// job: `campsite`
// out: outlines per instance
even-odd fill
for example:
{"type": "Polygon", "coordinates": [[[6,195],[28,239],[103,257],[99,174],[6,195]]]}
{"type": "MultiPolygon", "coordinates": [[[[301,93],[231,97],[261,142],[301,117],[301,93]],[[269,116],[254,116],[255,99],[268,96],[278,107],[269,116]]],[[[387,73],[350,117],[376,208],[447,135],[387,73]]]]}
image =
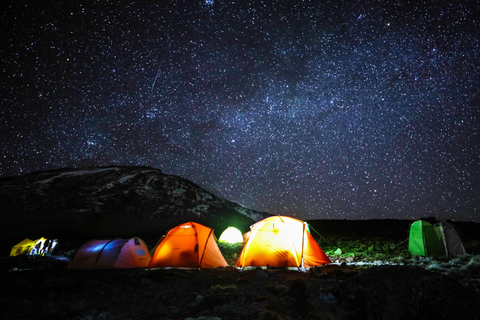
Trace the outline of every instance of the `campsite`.
{"type": "MultiPolygon", "coordinates": [[[[478,319],[480,296],[480,260],[479,225],[474,223],[456,223],[468,254],[453,258],[412,256],[408,250],[408,232],[412,221],[391,220],[351,221],[338,220],[334,221],[309,221],[313,237],[332,262],[303,271],[281,267],[239,269],[234,266],[241,253],[243,244],[215,241],[228,266],[205,268],[117,268],[107,267],[80,269],[68,268],[77,249],[60,244],[51,255],[1,257],[2,294],[0,298],[6,319],[243,319],[452,319],[478,319]]],[[[112,245],[119,252],[124,248],[126,241],[112,241],[112,245]]],[[[157,245],[152,239],[148,244],[150,249],[157,245]]]]}
{"type": "Polygon", "coordinates": [[[183,178],[165,174],[160,170],[147,167],[120,167],[116,166],[53,170],[0,179],[0,210],[3,214],[0,226],[0,300],[3,319],[60,319],[83,320],[150,319],[200,320],[253,319],[480,319],[480,224],[474,222],[421,220],[338,220],[332,219],[300,221],[289,215],[277,216],[249,209],[219,197],[183,178]],[[223,233],[228,227],[238,237],[234,243],[226,242],[223,233]]]}

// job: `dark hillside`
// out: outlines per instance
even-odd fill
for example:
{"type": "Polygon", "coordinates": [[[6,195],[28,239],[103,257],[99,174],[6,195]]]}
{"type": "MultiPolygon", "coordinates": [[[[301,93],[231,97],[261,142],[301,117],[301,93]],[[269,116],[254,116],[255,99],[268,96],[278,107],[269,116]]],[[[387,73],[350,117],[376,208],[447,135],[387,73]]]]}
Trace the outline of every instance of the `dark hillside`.
{"type": "Polygon", "coordinates": [[[406,220],[395,220],[390,220],[313,220],[307,221],[313,229],[314,229],[324,237],[339,236],[347,236],[351,237],[362,236],[374,236],[401,239],[408,237],[408,233],[409,227],[412,221],[406,220]]]}
{"type": "Polygon", "coordinates": [[[147,167],[88,167],[90,168],[66,169],[38,172],[21,176],[0,178],[0,212],[2,212],[0,227],[0,242],[9,244],[4,249],[9,250],[10,244],[29,238],[35,239],[41,237],[65,239],[78,243],[94,238],[124,238],[138,236],[153,244],[172,227],[187,221],[194,221],[215,229],[217,236],[230,225],[235,225],[245,233],[251,224],[268,216],[266,213],[254,211],[216,196],[190,181],[177,176],[167,175],[160,170],[147,167]]]}

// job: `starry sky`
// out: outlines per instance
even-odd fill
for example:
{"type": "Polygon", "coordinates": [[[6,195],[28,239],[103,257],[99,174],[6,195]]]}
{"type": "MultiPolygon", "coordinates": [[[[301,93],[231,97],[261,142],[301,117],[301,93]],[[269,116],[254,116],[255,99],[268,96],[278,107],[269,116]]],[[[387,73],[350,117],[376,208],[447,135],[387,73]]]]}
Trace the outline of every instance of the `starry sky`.
{"type": "Polygon", "coordinates": [[[2,67],[0,123],[1,143],[0,176],[9,176],[56,168],[113,165],[151,166],[193,181],[216,195],[250,208],[276,214],[288,214],[303,219],[414,219],[431,216],[444,219],[480,222],[480,4],[476,1],[299,1],[243,1],[209,0],[159,1],[155,4],[131,1],[15,1],[1,4],[1,61],[2,67]]]}

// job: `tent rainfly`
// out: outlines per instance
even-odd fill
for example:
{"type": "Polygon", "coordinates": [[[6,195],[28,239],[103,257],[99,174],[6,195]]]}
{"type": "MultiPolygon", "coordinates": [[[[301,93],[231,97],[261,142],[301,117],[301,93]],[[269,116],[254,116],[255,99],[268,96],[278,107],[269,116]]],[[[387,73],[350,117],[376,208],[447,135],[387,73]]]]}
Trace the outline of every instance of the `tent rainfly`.
{"type": "Polygon", "coordinates": [[[68,267],[70,269],[101,269],[134,268],[146,268],[150,261],[151,257],[147,246],[144,241],[139,238],[135,237],[130,239],[100,240],[92,240],[87,242],[78,249],[68,267]]]}
{"type": "Polygon", "coordinates": [[[224,267],[228,266],[215,240],[213,229],[194,222],[187,222],[173,228],[161,239],[156,247],[148,268],[190,268],[195,269],[220,267],[224,267]]]}
{"type": "Polygon", "coordinates": [[[234,227],[230,226],[222,233],[219,239],[219,241],[229,243],[240,243],[244,241],[241,231],[234,227]]]}
{"type": "Polygon", "coordinates": [[[236,264],[237,268],[254,267],[292,267],[304,270],[312,267],[330,263],[330,260],[317,243],[309,232],[308,223],[294,218],[283,216],[273,216],[258,222],[250,227],[250,233],[238,260],[236,264]]]}
{"type": "Polygon", "coordinates": [[[459,255],[465,255],[466,253],[462,242],[455,227],[446,222],[437,222],[432,225],[430,222],[419,220],[412,223],[410,227],[408,249],[412,255],[425,256],[445,256],[455,257],[459,255]]]}

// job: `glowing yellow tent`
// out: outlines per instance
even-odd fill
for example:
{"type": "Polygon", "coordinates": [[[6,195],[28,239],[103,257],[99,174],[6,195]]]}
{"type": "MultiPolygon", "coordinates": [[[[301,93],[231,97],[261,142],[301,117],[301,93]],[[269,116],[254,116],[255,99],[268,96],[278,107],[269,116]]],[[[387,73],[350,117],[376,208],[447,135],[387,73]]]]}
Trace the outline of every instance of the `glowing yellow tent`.
{"type": "Polygon", "coordinates": [[[168,231],[168,232],[157,246],[150,262],[149,268],[204,268],[223,267],[228,266],[215,240],[213,229],[194,222],[187,222],[176,227],[168,231]]]}
{"type": "Polygon", "coordinates": [[[309,232],[307,223],[300,220],[284,216],[273,216],[260,221],[251,226],[250,234],[246,243],[235,266],[241,268],[253,266],[280,267],[293,267],[303,270],[307,269],[311,267],[326,264],[331,262],[309,232]]]}
{"type": "Polygon", "coordinates": [[[68,267],[70,269],[96,269],[141,268],[146,268],[150,261],[151,257],[145,242],[139,238],[134,237],[130,239],[100,240],[92,240],[84,244],[78,249],[68,267]]]}
{"type": "Polygon", "coordinates": [[[37,239],[35,240],[31,240],[27,238],[12,247],[10,254],[10,256],[24,255],[28,255],[43,254],[43,250],[46,239],[42,237],[42,238],[37,239]]]}
{"type": "Polygon", "coordinates": [[[234,227],[229,226],[224,232],[223,232],[219,239],[219,241],[230,243],[240,243],[244,241],[241,231],[234,227]]]}

